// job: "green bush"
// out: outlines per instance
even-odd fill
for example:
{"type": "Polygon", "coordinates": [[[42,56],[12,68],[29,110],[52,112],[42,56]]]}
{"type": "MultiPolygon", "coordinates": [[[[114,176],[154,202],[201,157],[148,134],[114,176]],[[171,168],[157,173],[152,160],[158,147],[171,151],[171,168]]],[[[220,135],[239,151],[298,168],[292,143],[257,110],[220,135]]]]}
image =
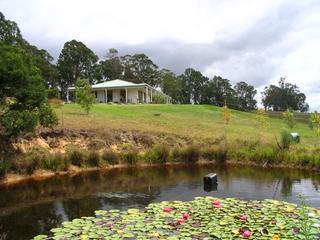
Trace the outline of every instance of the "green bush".
{"type": "Polygon", "coordinates": [[[170,156],[170,152],[169,147],[163,144],[156,144],[158,145],[154,145],[152,149],[148,152],[145,154],[145,158],[148,162],[153,163],[165,163],[169,160],[170,156]]]}
{"type": "Polygon", "coordinates": [[[197,146],[192,145],[187,147],[180,152],[181,156],[179,157],[183,160],[182,161],[189,163],[194,163],[198,161],[200,155],[200,151],[198,146],[197,146]]]}
{"type": "Polygon", "coordinates": [[[170,155],[170,159],[172,159],[172,161],[177,162],[178,162],[182,161],[181,156],[181,149],[180,149],[176,147],[171,151],[170,155]]]}
{"type": "Polygon", "coordinates": [[[2,178],[3,180],[9,167],[9,164],[8,163],[4,161],[0,161],[0,181],[2,178]]]}
{"type": "Polygon", "coordinates": [[[80,167],[83,165],[85,157],[85,154],[80,150],[75,150],[77,149],[73,150],[68,154],[69,160],[73,166],[74,165],[80,167]]]}
{"type": "Polygon", "coordinates": [[[281,137],[280,148],[284,150],[285,149],[289,149],[291,144],[292,144],[292,137],[289,132],[285,131],[282,131],[281,133],[281,137]]]}
{"type": "Polygon", "coordinates": [[[56,154],[52,154],[46,158],[42,160],[42,166],[45,170],[46,169],[53,171],[67,171],[70,165],[70,161],[69,161],[68,157],[61,155],[63,154],[57,153],[56,154]]]}
{"type": "Polygon", "coordinates": [[[111,150],[105,150],[102,155],[102,159],[109,164],[114,165],[119,163],[119,154],[111,150]]]}
{"type": "Polygon", "coordinates": [[[99,166],[100,161],[100,157],[98,153],[94,151],[91,151],[88,156],[87,162],[89,166],[90,166],[94,167],[99,166]]]}
{"type": "Polygon", "coordinates": [[[226,148],[220,147],[222,148],[210,147],[206,147],[208,148],[204,148],[201,152],[201,156],[206,159],[210,161],[214,160],[218,162],[222,163],[226,161],[228,157],[228,151],[226,148]]]}
{"type": "Polygon", "coordinates": [[[137,163],[139,155],[137,150],[135,149],[131,149],[126,152],[123,152],[121,155],[121,160],[125,163],[129,164],[130,165],[135,165],[137,163]]]}

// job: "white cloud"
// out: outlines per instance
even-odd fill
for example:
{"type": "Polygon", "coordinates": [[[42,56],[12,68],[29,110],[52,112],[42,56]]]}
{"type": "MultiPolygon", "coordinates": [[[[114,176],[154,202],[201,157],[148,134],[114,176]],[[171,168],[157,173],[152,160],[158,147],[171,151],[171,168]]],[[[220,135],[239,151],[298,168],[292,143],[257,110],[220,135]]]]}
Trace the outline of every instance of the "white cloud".
{"type": "Polygon", "coordinates": [[[181,73],[186,67],[193,67],[198,69],[209,76],[218,75],[228,78],[233,82],[245,81],[260,88],[264,85],[277,82],[280,76],[286,76],[289,82],[296,83],[307,95],[307,100],[312,108],[320,108],[320,69],[317,65],[320,61],[320,2],[316,0],[280,0],[276,1],[264,0],[150,0],[88,0],[0,0],[0,8],[7,18],[17,22],[25,38],[31,43],[48,50],[53,56],[57,57],[64,43],[72,39],[80,40],[99,54],[100,57],[104,56],[108,48],[115,47],[119,49],[121,54],[139,52],[143,52],[150,56],[158,65],[181,73]]]}

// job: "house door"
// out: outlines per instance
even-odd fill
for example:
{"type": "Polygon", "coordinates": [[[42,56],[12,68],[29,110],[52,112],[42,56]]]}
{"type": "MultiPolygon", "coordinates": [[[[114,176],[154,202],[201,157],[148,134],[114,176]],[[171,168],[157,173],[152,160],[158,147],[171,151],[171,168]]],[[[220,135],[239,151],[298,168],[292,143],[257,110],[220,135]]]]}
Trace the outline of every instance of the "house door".
{"type": "Polygon", "coordinates": [[[126,91],[122,89],[121,91],[120,89],[120,102],[125,103],[126,101],[126,91]]]}
{"type": "Polygon", "coordinates": [[[111,90],[107,90],[107,102],[113,102],[113,91],[111,90]]]}

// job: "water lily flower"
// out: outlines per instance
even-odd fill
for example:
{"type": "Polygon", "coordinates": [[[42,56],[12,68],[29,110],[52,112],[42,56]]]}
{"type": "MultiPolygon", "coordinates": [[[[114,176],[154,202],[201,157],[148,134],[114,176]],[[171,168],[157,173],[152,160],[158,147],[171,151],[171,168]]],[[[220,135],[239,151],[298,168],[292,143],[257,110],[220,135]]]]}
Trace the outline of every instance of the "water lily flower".
{"type": "Polygon", "coordinates": [[[245,215],[243,215],[239,218],[243,221],[248,221],[249,217],[245,215]]]}
{"type": "Polygon", "coordinates": [[[278,222],[274,219],[270,222],[274,225],[278,224],[276,223],[278,222]]]}
{"type": "Polygon", "coordinates": [[[183,216],[184,219],[188,219],[190,216],[190,214],[188,213],[184,213],[183,216]]]}
{"type": "Polygon", "coordinates": [[[220,205],[221,203],[222,202],[218,199],[217,199],[213,201],[213,204],[216,205],[220,205]]]}
{"type": "Polygon", "coordinates": [[[252,236],[252,232],[248,230],[245,230],[242,234],[242,236],[246,238],[250,238],[252,236]]]}
{"type": "Polygon", "coordinates": [[[165,207],[164,210],[164,212],[169,213],[171,210],[171,208],[169,207],[165,207]]]}
{"type": "Polygon", "coordinates": [[[215,204],[214,207],[219,208],[223,208],[223,205],[221,204],[215,204]]]}
{"type": "Polygon", "coordinates": [[[178,218],[178,221],[180,224],[184,224],[185,223],[185,219],[184,218],[180,218],[179,220],[178,218]]]}
{"type": "Polygon", "coordinates": [[[294,227],[293,226],[292,231],[294,234],[299,234],[300,233],[300,229],[298,227],[294,227]]]}

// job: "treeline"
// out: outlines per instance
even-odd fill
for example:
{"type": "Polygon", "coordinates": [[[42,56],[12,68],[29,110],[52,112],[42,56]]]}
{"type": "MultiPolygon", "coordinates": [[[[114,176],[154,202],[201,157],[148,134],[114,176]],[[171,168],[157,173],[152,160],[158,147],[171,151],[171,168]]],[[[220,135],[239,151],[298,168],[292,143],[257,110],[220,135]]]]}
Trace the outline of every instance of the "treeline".
{"type": "MultiPolygon", "coordinates": [[[[215,76],[211,79],[204,75],[198,70],[191,68],[187,68],[182,74],[178,75],[167,69],[161,69],[146,55],[142,53],[138,54],[120,56],[117,50],[113,48],[109,49],[105,57],[101,59],[89,48],[85,44],[80,41],[72,40],[65,43],[55,65],[53,57],[47,51],[31,45],[23,39],[16,23],[5,19],[1,12],[1,41],[10,42],[14,42],[26,51],[32,58],[32,62],[39,71],[46,87],[49,98],[61,97],[62,99],[66,98],[67,88],[75,85],[77,79],[82,78],[88,79],[91,84],[116,79],[121,79],[137,83],[146,83],[161,90],[172,97],[175,103],[194,104],[211,104],[219,106],[227,105],[228,107],[244,111],[251,111],[257,108],[257,102],[255,99],[257,92],[254,86],[242,81],[232,85],[229,80],[220,76],[215,76]]],[[[284,79],[280,79],[278,86],[272,85],[266,87],[262,93],[262,103],[267,110],[284,111],[290,109],[303,112],[308,110],[309,106],[306,102],[306,97],[295,84],[285,83],[284,79]]]]}

